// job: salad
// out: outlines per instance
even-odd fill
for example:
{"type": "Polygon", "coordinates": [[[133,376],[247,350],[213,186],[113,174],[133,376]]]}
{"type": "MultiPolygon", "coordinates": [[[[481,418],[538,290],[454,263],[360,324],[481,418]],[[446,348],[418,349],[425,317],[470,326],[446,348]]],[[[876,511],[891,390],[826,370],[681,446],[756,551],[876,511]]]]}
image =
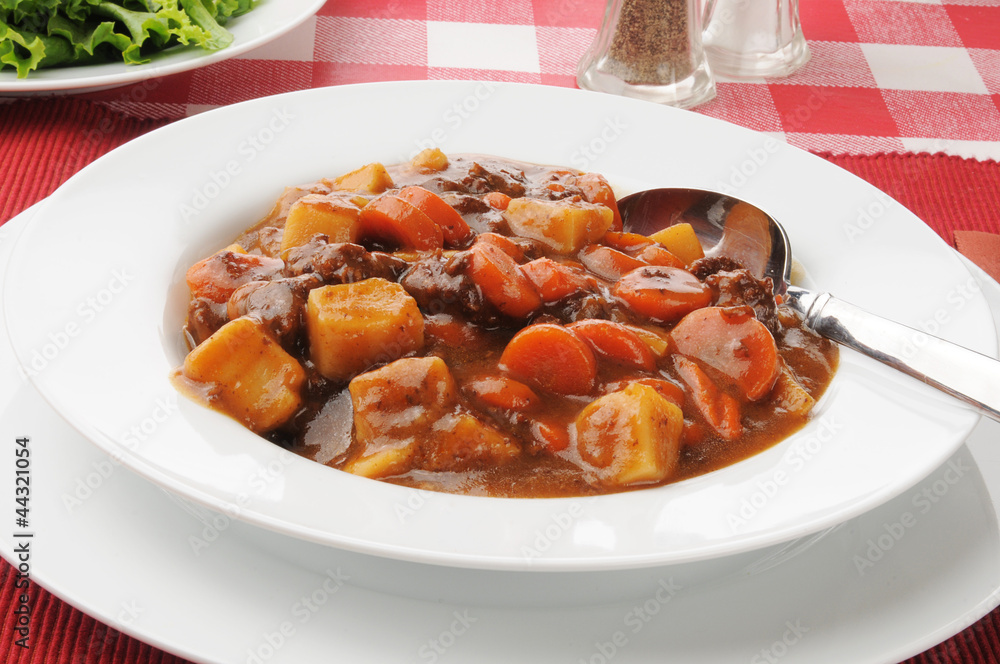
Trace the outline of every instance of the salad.
{"type": "Polygon", "coordinates": [[[116,61],[134,65],[149,62],[154,53],[176,45],[194,45],[213,51],[229,47],[234,37],[224,26],[230,19],[248,13],[260,0],[4,0],[0,0],[0,71],[12,66],[20,79],[39,69],[116,61]]]}

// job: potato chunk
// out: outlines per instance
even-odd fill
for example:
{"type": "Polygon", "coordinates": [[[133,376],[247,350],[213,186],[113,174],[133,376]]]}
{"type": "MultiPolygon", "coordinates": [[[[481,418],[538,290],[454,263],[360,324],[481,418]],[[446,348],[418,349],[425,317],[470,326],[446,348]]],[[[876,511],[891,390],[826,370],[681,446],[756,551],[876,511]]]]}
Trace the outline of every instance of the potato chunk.
{"type": "Polygon", "coordinates": [[[445,170],[449,166],[449,161],[446,155],[438,148],[427,148],[420,152],[411,159],[411,166],[419,172],[424,173],[437,172],[445,170]]]}
{"type": "Polygon", "coordinates": [[[340,191],[347,191],[360,193],[379,194],[395,186],[390,175],[382,164],[376,162],[367,165],[336,178],[333,182],[333,189],[340,191]]]}
{"type": "Polygon", "coordinates": [[[423,319],[416,302],[399,284],[380,278],[372,278],[358,282],[326,286],[309,291],[306,320],[311,359],[324,377],[333,380],[345,380],[375,364],[397,359],[424,346],[423,319]]]}
{"type": "Polygon", "coordinates": [[[582,201],[562,200],[551,201],[523,198],[516,198],[511,200],[503,215],[511,229],[515,234],[540,241],[559,253],[572,254],[600,239],[613,223],[613,211],[604,205],[582,201]]]}
{"type": "Polygon", "coordinates": [[[489,466],[499,465],[516,457],[521,452],[518,445],[494,427],[483,422],[469,413],[450,413],[435,422],[430,435],[425,441],[419,465],[422,470],[441,472],[454,472],[468,470],[485,464],[489,466]]]}
{"type": "Polygon", "coordinates": [[[513,459],[519,452],[518,445],[494,427],[465,412],[456,411],[457,387],[445,362],[439,357],[402,358],[383,367],[354,377],[349,386],[354,408],[354,426],[357,449],[344,468],[347,472],[373,478],[390,476],[416,469],[438,472],[463,471],[483,464],[496,465],[513,459]]]}
{"type": "Polygon", "coordinates": [[[241,317],[226,324],[188,354],[183,365],[183,375],[188,379],[208,385],[209,400],[221,410],[258,433],[270,431],[285,422],[297,411],[301,404],[300,390],[305,377],[305,371],[293,357],[283,350],[258,321],[246,317],[241,317]]]}
{"type": "Polygon", "coordinates": [[[281,244],[281,256],[289,249],[306,244],[316,234],[325,234],[331,243],[356,242],[359,236],[359,206],[344,196],[316,194],[310,194],[301,198],[290,207],[283,232],[281,244]]]}
{"type": "Polygon", "coordinates": [[[583,460],[593,468],[598,484],[609,487],[619,487],[639,483],[662,481],[674,472],[679,460],[683,415],[682,410],[666,399],[650,386],[639,383],[633,383],[624,389],[601,397],[585,407],[575,421],[578,450],[583,460]]]}
{"type": "Polygon", "coordinates": [[[704,250],[690,223],[679,223],[665,228],[649,236],[653,240],[657,242],[688,265],[704,257],[704,250]]]}
{"type": "Polygon", "coordinates": [[[344,467],[345,471],[368,477],[381,477],[401,473],[408,469],[417,452],[426,433],[456,402],[457,389],[453,378],[445,362],[437,357],[402,358],[378,369],[359,375],[352,380],[349,386],[354,409],[355,440],[359,450],[344,467]]]}
{"type": "Polygon", "coordinates": [[[812,409],[815,404],[815,400],[798,381],[785,363],[781,360],[778,374],[772,394],[772,398],[777,407],[789,413],[802,417],[806,416],[812,409]]]}

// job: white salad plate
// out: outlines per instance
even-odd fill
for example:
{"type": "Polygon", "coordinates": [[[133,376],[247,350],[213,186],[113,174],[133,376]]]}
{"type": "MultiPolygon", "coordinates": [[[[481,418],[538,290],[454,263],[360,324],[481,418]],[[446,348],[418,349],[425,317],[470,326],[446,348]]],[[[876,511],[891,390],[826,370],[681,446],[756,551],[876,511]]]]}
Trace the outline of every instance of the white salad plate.
{"type": "Polygon", "coordinates": [[[913,487],[957,451],[980,417],[956,401],[863,357],[843,350],[837,375],[805,428],[761,454],[710,474],[658,488],[590,498],[510,500],[426,492],[356,477],[292,455],[219,414],[179,397],[167,377],[185,356],[181,331],[188,295],[183,274],[192,263],[224,246],[268,211],[285,186],[338,175],[371,161],[399,162],[432,143],[451,153],[476,152],[601,172],[625,190],[664,185],[729,190],[765,209],[786,225],[794,250],[815,283],[847,301],[992,355],[997,345],[990,310],[965,265],[915,216],[867,183],[821,159],[758,133],[688,112],[608,95],[542,86],[432,80],[316,89],[249,101],[180,121],[128,143],[82,170],[45,201],[19,240],[7,269],[3,291],[5,320],[22,373],[75,429],[121,463],[177,496],[257,526],[339,549],[411,562],[480,569],[580,571],[650,568],[745,553],[816,533],[870,510],[913,487]]]}
{"type": "MultiPolygon", "coordinates": [[[[1000,424],[983,419],[953,457],[898,497],[835,528],[777,564],[765,559],[717,581],[684,585],[674,566],[652,570],[646,587],[632,587],[629,595],[582,603],[571,600],[588,575],[447,570],[435,579],[444,589],[464,582],[473,601],[455,603],[435,596],[403,598],[389,589],[406,584],[400,573],[436,576],[434,569],[313,545],[217,516],[200,519],[165,492],[117,464],[67,425],[25,380],[17,377],[16,362],[0,327],[0,456],[9,460],[8,472],[0,473],[0,495],[13,496],[16,437],[30,436],[30,578],[55,594],[112,627],[195,662],[238,664],[311,664],[336,660],[353,662],[600,663],[697,662],[707,664],[780,661],[784,664],[892,664],[924,650],[969,626],[1000,602],[1000,424]],[[489,592],[498,587],[497,577],[519,584],[544,580],[558,596],[543,606],[504,605],[489,592]]],[[[15,237],[33,215],[30,210],[0,229],[0,260],[7,260],[15,237]]],[[[981,285],[1000,323],[1000,286],[979,272],[981,285]]],[[[0,555],[15,561],[13,533],[26,531],[12,526],[2,529],[0,555]]]]}
{"type": "Polygon", "coordinates": [[[0,70],[0,94],[67,93],[93,91],[125,85],[195,69],[246,53],[270,42],[300,25],[321,8],[326,0],[263,0],[259,5],[245,15],[232,19],[225,27],[234,35],[234,42],[229,47],[215,51],[208,51],[197,46],[174,47],[154,55],[149,63],[138,65],[127,65],[122,62],[112,62],[32,71],[27,78],[19,79],[15,70],[8,67],[0,70]]]}

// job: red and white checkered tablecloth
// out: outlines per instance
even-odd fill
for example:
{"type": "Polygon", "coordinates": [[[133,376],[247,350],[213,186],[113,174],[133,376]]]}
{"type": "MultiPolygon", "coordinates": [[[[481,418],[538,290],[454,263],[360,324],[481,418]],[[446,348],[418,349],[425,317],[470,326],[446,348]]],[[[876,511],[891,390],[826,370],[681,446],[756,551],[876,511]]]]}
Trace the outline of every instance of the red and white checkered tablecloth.
{"type": "MultiPolygon", "coordinates": [[[[864,155],[885,152],[942,152],[981,159],[1000,159],[1000,0],[801,0],[800,14],[813,59],[789,78],[740,82],[719,80],[717,98],[695,111],[784,137],[789,143],[810,150],[864,155]]],[[[595,35],[605,10],[602,0],[509,0],[501,4],[480,0],[331,0],[314,17],[288,35],[250,54],[197,70],[88,96],[136,116],[175,118],[262,95],[336,84],[405,79],[486,79],[575,87],[575,65],[595,35]]]]}

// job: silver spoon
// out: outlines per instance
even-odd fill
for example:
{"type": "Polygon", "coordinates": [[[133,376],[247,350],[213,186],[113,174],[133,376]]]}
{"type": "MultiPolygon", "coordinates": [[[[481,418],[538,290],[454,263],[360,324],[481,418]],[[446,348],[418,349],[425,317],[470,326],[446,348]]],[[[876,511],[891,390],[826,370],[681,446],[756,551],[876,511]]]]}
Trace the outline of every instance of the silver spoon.
{"type": "Polygon", "coordinates": [[[791,285],[792,253],[786,233],[778,222],[755,206],[723,194],[695,189],[663,188],[638,192],[620,199],[619,206],[625,230],[648,235],[675,223],[690,222],[704,247],[709,247],[706,256],[725,256],[739,260],[751,273],[772,279],[775,295],[784,296],[784,302],[801,315],[808,327],[826,338],[853,349],[941,390],[973,406],[983,414],[1000,422],[1000,362],[982,354],[872,314],[825,293],[817,293],[791,285]],[[923,335],[928,341],[919,347],[906,341],[914,339],[914,335],[923,335]]]}

